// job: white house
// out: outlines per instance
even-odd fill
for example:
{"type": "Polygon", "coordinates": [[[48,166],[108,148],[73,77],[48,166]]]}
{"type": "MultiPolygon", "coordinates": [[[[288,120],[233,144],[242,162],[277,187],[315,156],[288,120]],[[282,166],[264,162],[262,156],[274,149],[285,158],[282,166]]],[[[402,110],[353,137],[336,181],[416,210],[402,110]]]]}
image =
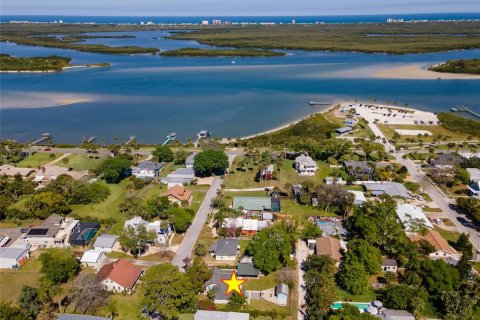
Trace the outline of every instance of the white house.
{"type": "Polygon", "coordinates": [[[423,224],[424,227],[431,229],[433,229],[433,226],[423,212],[422,208],[418,207],[408,204],[398,204],[396,212],[399,219],[407,232],[416,232],[415,228],[423,224]]]}
{"type": "Polygon", "coordinates": [[[470,175],[470,183],[467,187],[469,190],[471,195],[475,197],[480,198],[480,169],[476,168],[466,168],[466,169],[470,175]]]}
{"type": "Polygon", "coordinates": [[[100,283],[106,290],[114,292],[124,292],[131,293],[143,272],[141,268],[137,267],[127,260],[123,259],[118,260],[113,262],[105,265],[98,270],[97,274],[99,278],[100,283]]]}
{"type": "Polygon", "coordinates": [[[80,221],[70,218],[64,218],[56,214],[52,214],[39,225],[30,229],[22,238],[33,247],[48,247],[46,248],[55,247],[62,247],[71,245],[68,242],[71,232],[80,221]]]}
{"type": "Polygon", "coordinates": [[[382,271],[387,272],[397,272],[398,267],[396,261],[392,259],[383,259],[381,269],[382,267],[382,271]]]}
{"type": "Polygon", "coordinates": [[[303,155],[303,154],[295,158],[295,167],[299,175],[306,176],[313,176],[318,169],[318,166],[316,162],[309,156],[303,155]]]}
{"type": "Polygon", "coordinates": [[[214,243],[210,247],[210,252],[215,258],[215,260],[228,261],[235,261],[240,248],[238,240],[234,239],[221,239],[214,243]]]}
{"type": "Polygon", "coordinates": [[[114,235],[103,234],[97,238],[93,246],[96,251],[111,252],[112,252],[114,246],[118,238],[118,236],[114,235]]]}
{"type": "Polygon", "coordinates": [[[347,182],[341,177],[326,177],[325,179],[325,183],[328,184],[333,184],[346,185],[347,182]]]}
{"type": "Polygon", "coordinates": [[[0,269],[8,269],[19,268],[27,261],[29,257],[29,253],[28,249],[24,248],[12,247],[0,247],[0,269]]]}
{"type": "Polygon", "coordinates": [[[172,230],[170,225],[168,222],[164,221],[155,221],[147,224],[147,231],[154,231],[157,237],[156,240],[156,244],[165,245],[168,243],[168,240],[172,230]]]}
{"type": "Polygon", "coordinates": [[[355,198],[354,199],[354,205],[360,205],[358,206],[364,205],[362,204],[366,202],[366,198],[363,192],[354,190],[348,190],[348,192],[354,194],[355,198]]]}
{"type": "Polygon", "coordinates": [[[153,178],[157,176],[162,167],[162,164],[151,161],[141,161],[137,166],[133,167],[132,168],[132,175],[136,176],[138,178],[153,178]]]}
{"type": "Polygon", "coordinates": [[[103,251],[91,250],[87,250],[83,255],[80,261],[82,265],[87,266],[93,268],[98,268],[105,258],[105,254],[103,251]]]}

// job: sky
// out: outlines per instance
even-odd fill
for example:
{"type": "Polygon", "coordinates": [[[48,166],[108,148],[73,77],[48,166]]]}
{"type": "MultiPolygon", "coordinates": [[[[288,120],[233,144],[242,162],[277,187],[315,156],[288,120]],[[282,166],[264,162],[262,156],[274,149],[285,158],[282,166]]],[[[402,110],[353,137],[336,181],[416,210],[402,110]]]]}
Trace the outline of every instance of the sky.
{"type": "Polygon", "coordinates": [[[445,13],[468,12],[480,12],[480,0],[0,0],[0,14],[5,15],[71,15],[80,16],[84,15],[93,16],[219,16],[253,16],[304,15],[308,16],[335,15],[389,14],[402,13],[445,13]]]}

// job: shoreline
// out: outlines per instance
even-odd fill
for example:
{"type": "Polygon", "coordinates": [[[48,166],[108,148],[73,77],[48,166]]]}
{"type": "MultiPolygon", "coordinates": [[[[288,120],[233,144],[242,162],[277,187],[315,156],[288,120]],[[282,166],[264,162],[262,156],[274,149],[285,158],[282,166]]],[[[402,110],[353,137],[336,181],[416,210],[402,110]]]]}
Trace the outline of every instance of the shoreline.
{"type": "Polygon", "coordinates": [[[467,74],[459,73],[449,73],[437,72],[428,70],[418,63],[414,64],[410,64],[399,67],[387,68],[380,70],[374,72],[370,75],[375,78],[392,79],[399,79],[422,80],[426,80],[430,79],[434,80],[441,79],[451,80],[455,79],[464,80],[480,80],[480,75],[467,74]]]}
{"type": "Polygon", "coordinates": [[[55,73],[70,69],[89,68],[95,68],[108,67],[112,65],[108,62],[109,65],[94,64],[88,65],[73,65],[65,67],[64,67],[60,70],[4,70],[0,71],[0,73],[13,73],[11,74],[18,73],[55,73]]]}

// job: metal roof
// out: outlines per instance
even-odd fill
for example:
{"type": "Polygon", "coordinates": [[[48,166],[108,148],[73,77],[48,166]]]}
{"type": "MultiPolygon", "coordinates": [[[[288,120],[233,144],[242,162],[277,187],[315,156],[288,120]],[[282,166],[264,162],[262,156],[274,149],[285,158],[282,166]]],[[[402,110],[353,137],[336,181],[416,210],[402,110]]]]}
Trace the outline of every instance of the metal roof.
{"type": "Polygon", "coordinates": [[[29,251],[25,248],[9,247],[0,247],[0,259],[17,259],[23,255],[26,251],[29,251]]]}
{"type": "Polygon", "coordinates": [[[214,311],[202,310],[198,310],[194,316],[194,320],[249,320],[250,315],[248,313],[228,312],[214,311]]]}
{"type": "Polygon", "coordinates": [[[119,236],[113,235],[103,234],[97,238],[93,246],[94,247],[100,247],[109,248],[113,248],[114,245],[118,237],[119,236]]]}
{"type": "Polygon", "coordinates": [[[248,276],[255,277],[259,276],[260,272],[259,270],[254,267],[253,263],[248,263],[242,262],[244,263],[239,263],[237,266],[237,275],[240,276],[248,276]]]}
{"type": "Polygon", "coordinates": [[[221,239],[219,240],[213,244],[211,248],[215,253],[216,256],[236,256],[237,254],[238,247],[239,243],[239,241],[235,239],[221,239]]]}

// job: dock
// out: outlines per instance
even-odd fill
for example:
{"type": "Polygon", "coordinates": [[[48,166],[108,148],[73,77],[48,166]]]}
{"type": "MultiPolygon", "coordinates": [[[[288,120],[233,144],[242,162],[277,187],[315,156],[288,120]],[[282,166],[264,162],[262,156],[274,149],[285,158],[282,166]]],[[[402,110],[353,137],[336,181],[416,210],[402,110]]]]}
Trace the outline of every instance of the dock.
{"type": "Polygon", "coordinates": [[[41,138],[38,139],[33,141],[31,144],[32,146],[36,145],[40,145],[41,143],[48,142],[48,144],[51,144],[52,142],[52,138],[53,138],[51,133],[43,133],[41,137],[41,138]]]}
{"type": "Polygon", "coordinates": [[[130,136],[129,138],[125,143],[125,145],[128,145],[134,142],[135,142],[136,138],[135,136],[130,136]]]}
{"type": "Polygon", "coordinates": [[[86,138],[84,137],[82,141],[83,143],[87,143],[87,144],[91,143],[96,140],[96,137],[95,136],[91,136],[86,138]]]}
{"type": "Polygon", "coordinates": [[[469,107],[463,106],[454,106],[456,107],[452,107],[450,110],[454,112],[465,112],[471,114],[476,117],[479,118],[480,118],[480,113],[475,112],[468,108],[469,107]]]}
{"type": "Polygon", "coordinates": [[[171,132],[167,137],[167,139],[163,142],[162,146],[168,144],[168,143],[176,140],[176,134],[175,132],[171,132]]]}
{"type": "Polygon", "coordinates": [[[309,100],[309,105],[312,106],[328,106],[332,104],[330,103],[320,102],[311,100],[310,102],[309,100]]]}

